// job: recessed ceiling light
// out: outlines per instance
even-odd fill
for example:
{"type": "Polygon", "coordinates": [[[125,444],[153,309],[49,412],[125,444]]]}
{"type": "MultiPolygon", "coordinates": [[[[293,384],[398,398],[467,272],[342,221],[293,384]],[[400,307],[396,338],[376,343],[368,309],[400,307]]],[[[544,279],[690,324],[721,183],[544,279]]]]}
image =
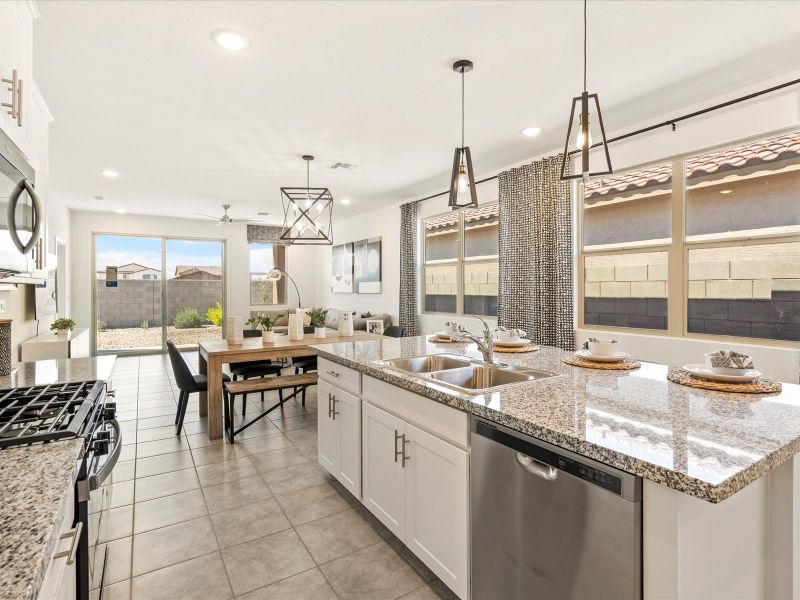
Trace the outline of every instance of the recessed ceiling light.
{"type": "Polygon", "coordinates": [[[720,193],[723,194],[728,194],[732,193],[733,190],[731,189],[726,189],[724,190],[720,190],[720,193]]]}
{"type": "Polygon", "coordinates": [[[240,34],[229,30],[218,30],[212,33],[212,39],[220,46],[228,50],[235,51],[240,51],[248,48],[250,44],[249,40],[240,34]]]}
{"type": "Polygon", "coordinates": [[[538,135],[542,130],[541,127],[531,126],[532,127],[528,127],[521,130],[521,133],[526,136],[531,137],[538,135]]]}
{"type": "Polygon", "coordinates": [[[101,171],[102,175],[108,178],[116,178],[119,174],[118,172],[112,169],[105,169],[101,171]]]}
{"type": "Polygon", "coordinates": [[[352,201],[348,198],[344,198],[341,200],[341,204],[345,205],[349,205],[351,202],[352,201]]]}
{"type": "Polygon", "coordinates": [[[117,208],[116,213],[121,214],[125,214],[128,212],[124,209],[118,209],[117,208]]]}

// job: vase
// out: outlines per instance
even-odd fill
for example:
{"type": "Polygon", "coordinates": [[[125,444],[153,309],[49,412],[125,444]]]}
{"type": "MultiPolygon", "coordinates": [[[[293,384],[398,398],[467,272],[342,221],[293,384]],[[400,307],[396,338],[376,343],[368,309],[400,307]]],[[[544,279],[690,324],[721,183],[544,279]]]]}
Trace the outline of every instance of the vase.
{"type": "Polygon", "coordinates": [[[324,327],[315,327],[314,332],[314,337],[318,339],[321,339],[325,338],[326,334],[326,328],[324,327]]]}
{"type": "Polygon", "coordinates": [[[67,329],[58,329],[57,328],[56,333],[58,336],[66,336],[69,332],[69,330],[67,329]]]}
{"type": "Polygon", "coordinates": [[[274,343],[274,331],[270,330],[269,331],[265,330],[262,330],[262,341],[265,343],[274,343]]]}
{"type": "Polygon", "coordinates": [[[226,323],[226,339],[229,344],[236,345],[241,345],[243,342],[243,318],[240,316],[228,316],[226,323]]]}

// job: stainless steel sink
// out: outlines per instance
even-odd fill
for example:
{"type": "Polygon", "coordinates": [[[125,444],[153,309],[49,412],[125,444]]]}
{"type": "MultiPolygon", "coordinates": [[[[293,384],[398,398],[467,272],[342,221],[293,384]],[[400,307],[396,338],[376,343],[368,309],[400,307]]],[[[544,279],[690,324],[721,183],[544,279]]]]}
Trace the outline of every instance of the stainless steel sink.
{"type": "Polygon", "coordinates": [[[430,355],[409,358],[404,358],[381,361],[381,363],[396,369],[415,374],[456,369],[470,366],[473,362],[468,358],[456,355],[442,354],[430,355]]]}
{"type": "Polygon", "coordinates": [[[530,369],[518,369],[512,370],[500,365],[475,365],[465,368],[431,373],[430,378],[438,382],[445,383],[464,390],[483,391],[508,385],[544,379],[555,376],[554,373],[530,369]]]}
{"type": "Polygon", "coordinates": [[[448,354],[436,354],[416,357],[376,361],[378,365],[400,371],[423,380],[434,381],[462,392],[476,394],[490,391],[505,386],[545,379],[557,376],[555,373],[518,366],[486,363],[460,355],[448,354]]]}

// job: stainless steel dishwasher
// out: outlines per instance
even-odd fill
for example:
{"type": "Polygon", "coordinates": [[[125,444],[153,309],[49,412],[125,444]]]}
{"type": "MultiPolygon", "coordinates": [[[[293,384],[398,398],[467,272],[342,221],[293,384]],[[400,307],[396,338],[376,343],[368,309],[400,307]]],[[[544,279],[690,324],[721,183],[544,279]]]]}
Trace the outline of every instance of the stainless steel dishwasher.
{"type": "Polygon", "coordinates": [[[642,599],[641,478],[564,450],[503,426],[473,416],[471,427],[471,566],[472,600],[642,599]]]}

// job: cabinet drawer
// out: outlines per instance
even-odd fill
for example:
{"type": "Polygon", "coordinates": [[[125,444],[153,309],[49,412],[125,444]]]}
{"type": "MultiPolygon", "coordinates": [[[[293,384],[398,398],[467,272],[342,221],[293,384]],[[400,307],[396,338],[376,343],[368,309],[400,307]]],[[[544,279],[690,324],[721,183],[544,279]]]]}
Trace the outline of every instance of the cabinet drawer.
{"type": "Polygon", "coordinates": [[[469,421],[467,413],[461,411],[379,380],[365,375],[363,399],[382,408],[431,433],[462,448],[468,448],[469,430],[469,421]]]}
{"type": "Polygon", "coordinates": [[[338,387],[353,394],[360,395],[361,391],[361,372],[349,368],[323,358],[319,356],[318,361],[318,371],[319,377],[332,383],[338,387]]]}

